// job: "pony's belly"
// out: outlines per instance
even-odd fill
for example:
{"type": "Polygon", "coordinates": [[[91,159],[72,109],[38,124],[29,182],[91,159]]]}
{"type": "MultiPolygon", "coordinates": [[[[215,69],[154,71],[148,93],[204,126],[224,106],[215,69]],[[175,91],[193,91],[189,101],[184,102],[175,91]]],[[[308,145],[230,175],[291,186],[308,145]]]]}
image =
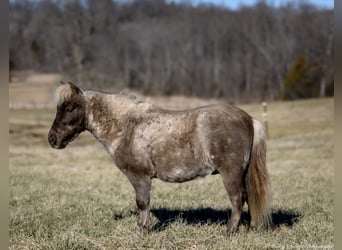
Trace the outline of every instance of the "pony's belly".
{"type": "Polygon", "coordinates": [[[203,177],[210,174],[216,173],[217,170],[214,167],[210,166],[172,166],[174,167],[167,166],[169,167],[165,167],[163,171],[157,171],[156,176],[156,178],[160,179],[167,182],[183,182],[192,180],[199,177],[203,177]]]}

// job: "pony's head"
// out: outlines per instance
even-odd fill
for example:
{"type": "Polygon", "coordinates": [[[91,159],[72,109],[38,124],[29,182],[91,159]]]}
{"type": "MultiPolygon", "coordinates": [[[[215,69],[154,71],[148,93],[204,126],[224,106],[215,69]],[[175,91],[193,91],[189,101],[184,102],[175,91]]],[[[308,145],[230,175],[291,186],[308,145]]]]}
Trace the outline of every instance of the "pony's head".
{"type": "Polygon", "coordinates": [[[57,88],[55,93],[55,97],[57,104],[57,109],[56,116],[49,132],[48,137],[48,141],[52,148],[60,149],[65,148],[68,143],[76,138],[81,132],[85,130],[86,126],[85,100],[84,98],[83,91],[71,82],[67,83],[61,82],[62,84],[57,88]]]}

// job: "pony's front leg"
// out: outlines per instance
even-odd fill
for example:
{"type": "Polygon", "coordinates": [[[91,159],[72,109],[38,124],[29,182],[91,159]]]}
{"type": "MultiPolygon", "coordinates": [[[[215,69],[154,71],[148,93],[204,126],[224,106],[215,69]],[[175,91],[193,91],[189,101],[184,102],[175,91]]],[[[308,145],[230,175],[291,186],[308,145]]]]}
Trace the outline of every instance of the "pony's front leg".
{"type": "Polygon", "coordinates": [[[136,194],[136,202],[139,212],[139,218],[138,225],[145,229],[150,230],[151,230],[152,226],[152,225],[150,217],[150,193],[151,181],[150,177],[146,176],[141,176],[137,177],[136,176],[129,178],[135,190],[136,194]]]}
{"type": "Polygon", "coordinates": [[[150,209],[149,204],[150,200],[149,195],[149,191],[148,193],[142,194],[137,193],[136,198],[137,208],[138,206],[139,212],[139,218],[138,225],[147,230],[150,231],[152,227],[152,225],[150,217],[150,209]]]}

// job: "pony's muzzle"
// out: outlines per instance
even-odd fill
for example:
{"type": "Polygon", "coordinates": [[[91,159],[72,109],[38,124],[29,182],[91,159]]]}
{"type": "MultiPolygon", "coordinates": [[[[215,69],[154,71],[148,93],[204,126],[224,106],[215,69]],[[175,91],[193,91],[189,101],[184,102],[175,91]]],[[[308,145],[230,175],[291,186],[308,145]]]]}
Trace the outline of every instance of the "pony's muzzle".
{"type": "Polygon", "coordinates": [[[48,137],[48,141],[51,146],[55,146],[57,142],[57,138],[56,135],[55,135],[51,133],[49,133],[48,137]]]}
{"type": "Polygon", "coordinates": [[[63,148],[64,147],[60,144],[62,143],[58,143],[58,139],[56,134],[53,132],[51,130],[48,136],[48,141],[51,147],[57,149],[63,148]]]}

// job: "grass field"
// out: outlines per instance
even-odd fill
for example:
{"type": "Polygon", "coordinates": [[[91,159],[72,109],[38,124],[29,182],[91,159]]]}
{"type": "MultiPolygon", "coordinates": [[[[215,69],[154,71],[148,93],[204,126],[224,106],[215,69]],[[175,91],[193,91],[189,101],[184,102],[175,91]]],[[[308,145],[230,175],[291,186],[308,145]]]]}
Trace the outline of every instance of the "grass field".
{"type": "MultiPolygon", "coordinates": [[[[9,147],[10,161],[10,227],[9,243],[10,249],[333,249],[333,210],[334,120],[334,99],[316,99],[302,101],[269,103],[269,133],[267,162],[273,187],[272,215],[275,227],[267,231],[250,231],[248,227],[248,218],[246,206],[239,230],[236,234],[230,237],[225,236],[226,225],[230,211],[230,205],[220,175],[210,176],[181,184],[164,183],[158,180],[153,181],[151,196],[151,206],[154,231],[146,234],[137,227],[137,215],[133,188],[129,184],[126,178],[112,163],[102,146],[86,132],[64,150],[53,150],[47,143],[47,132],[54,116],[54,109],[48,106],[39,108],[13,106],[10,110],[10,143],[9,147]]],[[[257,104],[240,106],[257,118],[261,119],[261,106],[257,104]]],[[[194,106],[193,102],[184,98],[182,106],[194,106]]],[[[150,98],[153,103],[162,100],[150,98]]],[[[202,105],[205,101],[201,100],[197,102],[202,105]]]]}

